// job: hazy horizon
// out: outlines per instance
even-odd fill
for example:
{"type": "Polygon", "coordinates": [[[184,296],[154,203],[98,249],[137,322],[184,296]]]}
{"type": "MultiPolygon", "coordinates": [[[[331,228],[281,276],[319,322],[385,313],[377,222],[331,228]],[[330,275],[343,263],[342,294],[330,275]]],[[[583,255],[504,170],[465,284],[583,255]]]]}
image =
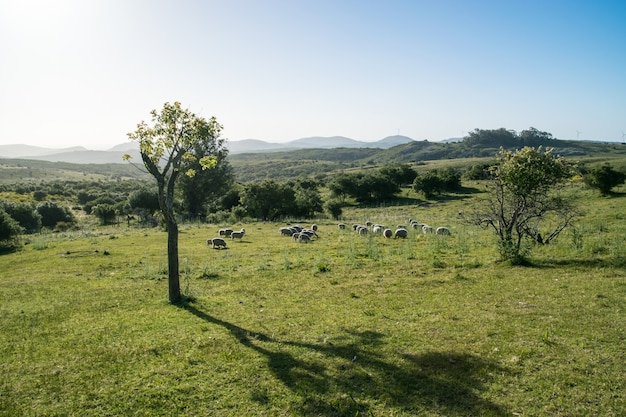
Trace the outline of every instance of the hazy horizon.
{"type": "Polygon", "coordinates": [[[0,144],[21,144],[59,148],[82,146],[89,149],[106,149],[128,141],[126,135],[166,102],[180,101],[184,107],[205,118],[215,117],[224,127],[223,136],[232,141],[255,139],[276,144],[307,137],[343,136],[368,143],[399,134],[417,140],[439,141],[464,136],[475,128],[523,130],[534,127],[561,139],[618,142],[626,141],[626,24],[626,3],[618,1],[531,1],[521,2],[411,0],[382,2],[364,0],[274,1],[234,0],[228,2],[121,0],[25,0],[0,4],[0,144]]]}

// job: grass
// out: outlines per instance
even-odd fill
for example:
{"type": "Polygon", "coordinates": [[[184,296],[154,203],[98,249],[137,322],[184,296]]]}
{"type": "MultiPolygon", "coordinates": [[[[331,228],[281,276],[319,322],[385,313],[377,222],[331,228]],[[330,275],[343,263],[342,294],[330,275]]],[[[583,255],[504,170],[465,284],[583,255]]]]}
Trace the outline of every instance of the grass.
{"type": "Polygon", "coordinates": [[[343,214],[350,223],[370,220],[391,225],[405,223],[409,217],[437,226],[450,226],[452,237],[428,236],[412,232],[406,240],[356,236],[350,231],[339,231],[333,222],[318,219],[320,239],[310,244],[298,244],[278,234],[278,223],[243,224],[247,232],[242,242],[228,242],[228,250],[207,249],[205,239],[216,235],[218,226],[182,225],[180,237],[181,288],[193,301],[177,307],[167,303],[166,234],[160,230],[113,227],[36,236],[21,251],[1,256],[0,305],[0,416],[156,416],[261,416],[391,416],[626,415],[624,392],[626,277],[623,258],[625,197],[600,198],[583,188],[574,189],[587,212],[575,231],[564,233],[554,245],[531,250],[531,267],[510,267],[498,262],[492,234],[460,224],[455,213],[471,202],[471,197],[424,205],[352,209],[343,214]]]}

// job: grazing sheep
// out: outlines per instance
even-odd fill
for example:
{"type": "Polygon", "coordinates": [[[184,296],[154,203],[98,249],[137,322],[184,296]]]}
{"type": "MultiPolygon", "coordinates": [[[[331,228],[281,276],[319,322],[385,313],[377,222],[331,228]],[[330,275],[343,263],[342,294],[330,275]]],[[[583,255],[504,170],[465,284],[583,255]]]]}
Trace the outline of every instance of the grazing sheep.
{"type": "Polygon", "coordinates": [[[393,235],[393,231],[391,229],[387,228],[383,230],[383,236],[386,238],[391,238],[393,235]]]}
{"type": "Polygon", "coordinates": [[[309,243],[311,240],[310,236],[308,234],[304,233],[301,232],[299,235],[298,241],[304,243],[309,243]]]}
{"type": "Polygon", "coordinates": [[[410,223],[412,228],[415,229],[420,229],[423,225],[419,223],[415,222],[411,223],[410,223]]]}
{"type": "Polygon", "coordinates": [[[369,230],[366,226],[359,226],[357,229],[357,233],[361,236],[365,236],[368,234],[369,230]]]}
{"type": "Polygon", "coordinates": [[[287,227],[282,227],[278,229],[281,236],[292,236],[294,232],[295,234],[295,229],[294,229],[287,227]]]}
{"type": "Polygon", "coordinates": [[[319,237],[315,231],[313,230],[307,229],[303,229],[300,233],[300,235],[304,234],[308,236],[311,240],[314,237],[318,238],[319,237]]]}
{"type": "Polygon", "coordinates": [[[227,246],[225,240],[221,238],[215,238],[211,239],[207,239],[207,246],[211,245],[213,249],[218,249],[222,247],[223,247],[225,250],[227,246]]]}
{"type": "Polygon", "coordinates": [[[370,227],[374,224],[370,221],[366,221],[365,226],[370,227]]]}
{"type": "Polygon", "coordinates": [[[450,235],[451,233],[450,229],[446,227],[438,227],[436,230],[436,234],[439,235],[450,235]]]}
{"type": "Polygon", "coordinates": [[[397,228],[395,232],[395,238],[406,238],[408,237],[408,233],[407,229],[403,228],[397,228]]]}
{"type": "Polygon", "coordinates": [[[241,240],[245,234],[245,230],[243,227],[239,232],[235,231],[231,232],[231,236],[230,236],[232,240],[237,239],[241,240]]]}
{"type": "Polygon", "coordinates": [[[316,224],[312,224],[311,229],[312,230],[316,232],[318,229],[318,225],[316,224]]]}
{"type": "Polygon", "coordinates": [[[343,230],[345,230],[347,226],[345,225],[347,224],[341,223],[338,224],[338,229],[343,230]]]}
{"type": "Polygon", "coordinates": [[[300,233],[298,232],[292,234],[292,238],[294,241],[298,241],[299,237],[300,237],[300,233]]]}
{"type": "Polygon", "coordinates": [[[425,234],[429,234],[434,232],[434,228],[428,225],[423,225],[422,228],[423,233],[425,234]]]}
{"type": "Polygon", "coordinates": [[[219,232],[220,237],[230,237],[233,231],[232,229],[220,229],[219,232]]]}
{"type": "Polygon", "coordinates": [[[372,233],[377,234],[382,234],[385,228],[383,225],[375,224],[372,228],[372,233]]]}

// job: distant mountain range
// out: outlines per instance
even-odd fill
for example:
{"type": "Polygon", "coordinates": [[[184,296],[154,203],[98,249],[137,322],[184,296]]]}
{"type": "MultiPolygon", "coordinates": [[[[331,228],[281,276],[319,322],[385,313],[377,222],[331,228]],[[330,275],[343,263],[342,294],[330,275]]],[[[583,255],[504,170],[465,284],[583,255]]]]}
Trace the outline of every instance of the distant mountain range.
{"type": "MultiPolygon", "coordinates": [[[[6,158],[42,160],[53,162],[65,162],[87,164],[122,163],[122,154],[129,153],[135,161],[140,161],[138,146],[137,142],[127,142],[115,146],[108,150],[90,150],[81,146],[66,148],[48,148],[17,144],[11,145],[0,145],[0,158],[6,158]]],[[[251,139],[236,141],[227,141],[226,146],[231,154],[290,151],[301,149],[365,148],[389,149],[396,146],[414,142],[414,140],[405,136],[397,135],[387,137],[374,142],[360,141],[341,136],[325,137],[307,137],[283,143],[274,143],[251,139]]],[[[462,139],[451,139],[443,142],[458,141],[462,139]]]]}

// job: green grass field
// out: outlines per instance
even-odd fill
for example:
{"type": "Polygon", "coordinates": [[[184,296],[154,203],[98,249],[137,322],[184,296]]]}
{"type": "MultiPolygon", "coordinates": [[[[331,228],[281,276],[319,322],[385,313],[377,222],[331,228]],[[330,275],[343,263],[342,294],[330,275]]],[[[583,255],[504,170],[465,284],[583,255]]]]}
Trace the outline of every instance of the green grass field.
{"type": "Polygon", "coordinates": [[[318,219],[320,239],[302,245],[278,234],[280,223],[250,223],[231,225],[248,231],[242,241],[229,242],[226,250],[211,250],[204,242],[225,225],[181,225],[180,242],[181,289],[193,301],[177,307],[167,303],[166,233],[160,230],[122,227],[93,227],[85,231],[30,236],[23,250],[0,256],[0,360],[0,416],[282,416],[626,416],[626,348],[626,196],[603,198],[575,183],[571,189],[585,213],[574,230],[564,232],[555,244],[530,250],[531,267],[512,267],[498,262],[492,233],[462,224],[456,213],[471,204],[472,195],[431,204],[345,210],[347,224],[369,220],[393,226],[411,217],[434,226],[449,226],[453,234],[447,238],[412,232],[406,240],[356,236],[351,230],[340,231],[332,221],[318,219]]]}

